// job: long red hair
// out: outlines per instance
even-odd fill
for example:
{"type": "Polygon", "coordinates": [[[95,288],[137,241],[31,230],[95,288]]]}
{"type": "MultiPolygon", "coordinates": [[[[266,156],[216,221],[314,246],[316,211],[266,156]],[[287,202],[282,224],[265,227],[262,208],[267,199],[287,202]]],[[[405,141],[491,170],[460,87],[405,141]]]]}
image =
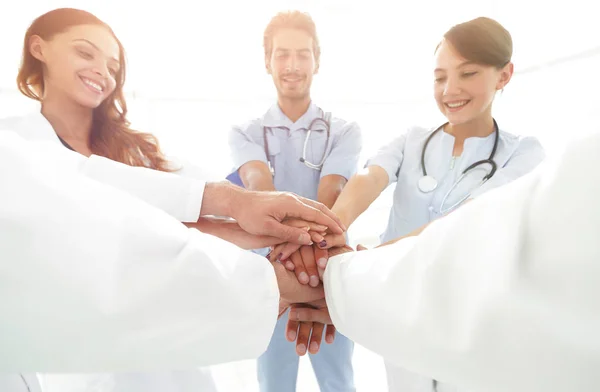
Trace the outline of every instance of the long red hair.
{"type": "Polygon", "coordinates": [[[120,68],[116,76],[116,87],[112,94],[104,100],[98,108],[94,109],[90,143],[92,153],[123,163],[134,166],[141,166],[163,171],[171,171],[168,161],[160,150],[158,141],[154,135],[135,131],[130,128],[130,123],[127,119],[127,107],[123,92],[126,72],[125,67],[125,53],[121,43],[108,25],[90,13],[82,10],[67,8],[60,8],[49,12],[35,19],[28,29],[24,38],[22,60],[17,79],[18,88],[24,95],[41,102],[44,92],[43,64],[30,53],[29,43],[32,36],[37,35],[46,40],[50,40],[54,35],[65,31],[72,26],[91,24],[104,26],[118,43],[120,68]]]}

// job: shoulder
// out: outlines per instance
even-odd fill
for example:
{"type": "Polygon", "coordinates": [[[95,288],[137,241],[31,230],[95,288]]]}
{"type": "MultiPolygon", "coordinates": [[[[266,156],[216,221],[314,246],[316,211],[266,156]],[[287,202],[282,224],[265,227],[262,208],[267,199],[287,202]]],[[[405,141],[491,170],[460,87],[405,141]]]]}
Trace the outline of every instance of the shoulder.
{"type": "Polygon", "coordinates": [[[525,152],[539,150],[543,151],[544,150],[542,145],[538,138],[534,136],[516,134],[505,130],[499,129],[499,137],[507,146],[512,146],[515,151],[525,152]]]}
{"type": "Polygon", "coordinates": [[[361,134],[361,129],[357,122],[353,120],[349,120],[338,117],[332,116],[330,125],[332,134],[345,134],[350,132],[355,133],[361,134]]]}
{"type": "Polygon", "coordinates": [[[24,123],[26,123],[28,116],[13,116],[9,117],[0,118],[0,131],[8,130],[13,131],[17,131],[22,128],[24,123]]]}
{"type": "Polygon", "coordinates": [[[262,118],[256,118],[251,120],[250,120],[243,123],[232,126],[230,133],[231,136],[236,136],[243,135],[251,138],[262,137],[262,133],[263,129],[262,124],[262,118]]]}

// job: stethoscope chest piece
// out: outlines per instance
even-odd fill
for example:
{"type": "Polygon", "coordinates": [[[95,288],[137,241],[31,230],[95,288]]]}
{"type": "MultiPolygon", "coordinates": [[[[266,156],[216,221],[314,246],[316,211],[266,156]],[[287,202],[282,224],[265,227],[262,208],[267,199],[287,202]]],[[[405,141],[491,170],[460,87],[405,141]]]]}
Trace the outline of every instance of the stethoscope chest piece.
{"type": "Polygon", "coordinates": [[[418,187],[420,191],[425,193],[429,193],[433,191],[437,188],[438,183],[436,179],[431,176],[427,175],[426,175],[422,177],[421,177],[418,182],[418,187]]]}

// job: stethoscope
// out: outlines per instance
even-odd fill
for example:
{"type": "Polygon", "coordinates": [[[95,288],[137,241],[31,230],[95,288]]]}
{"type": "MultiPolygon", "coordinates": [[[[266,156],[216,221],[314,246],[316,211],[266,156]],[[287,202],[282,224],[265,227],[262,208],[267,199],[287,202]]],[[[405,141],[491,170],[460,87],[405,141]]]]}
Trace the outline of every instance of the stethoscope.
{"type": "MultiPolygon", "coordinates": [[[[320,109],[321,115],[312,120],[308,128],[303,147],[302,157],[298,160],[308,167],[315,170],[321,170],[322,167],[327,156],[327,151],[330,138],[331,113],[324,114],[323,110],[320,109]],[[311,133],[315,129],[321,129],[314,127],[319,123],[326,129],[326,143],[322,158],[318,164],[309,162],[306,157],[308,143],[311,133]]],[[[270,127],[263,126],[264,148],[267,160],[267,164],[273,177],[275,175],[275,171],[270,159],[269,149],[267,135],[267,129],[273,129],[270,127]]],[[[279,126],[277,128],[289,131],[289,127],[279,126]]]]}
{"type": "MultiPolygon", "coordinates": [[[[446,193],[442,200],[440,207],[440,213],[443,214],[455,208],[467,199],[470,195],[470,192],[450,207],[446,209],[443,208],[450,193],[454,190],[467,174],[470,171],[484,164],[488,164],[491,166],[491,170],[482,180],[478,186],[482,185],[494,175],[497,169],[497,166],[493,159],[497,150],[499,139],[499,128],[494,118],[494,131],[495,135],[494,144],[491,152],[489,158],[475,162],[466,168],[458,179],[446,193]]],[[[427,147],[430,141],[444,126],[444,124],[431,133],[425,143],[421,155],[421,166],[423,175],[418,182],[418,187],[421,192],[425,193],[429,193],[435,190],[438,185],[438,181],[433,177],[427,173],[425,162],[425,156],[427,147]]]]}

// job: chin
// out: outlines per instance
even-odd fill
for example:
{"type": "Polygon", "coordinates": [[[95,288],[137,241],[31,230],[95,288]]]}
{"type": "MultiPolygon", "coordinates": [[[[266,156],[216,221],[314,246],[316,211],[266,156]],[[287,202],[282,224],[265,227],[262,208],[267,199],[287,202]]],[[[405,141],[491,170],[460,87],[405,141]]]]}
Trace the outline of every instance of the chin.
{"type": "Polygon", "coordinates": [[[468,123],[474,119],[474,116],[470,115],[471,114],[453,113],[445,113],[445,115],[449,123],[453,125],[460,125],[468,123]]]}
{"type": "Polygon", "coordinates": [[[75,101],[81,106],[85,108],[91,109],[95,109],[99,107],[102,103],[103,99],[80,98],[75,101]]]}
{"type": "Polygon", "coordinates": [[[306,91],[291,90],[283,90],[280,95],[285,98],[290,99],[303,99],[309,95],[306,91]]]}

